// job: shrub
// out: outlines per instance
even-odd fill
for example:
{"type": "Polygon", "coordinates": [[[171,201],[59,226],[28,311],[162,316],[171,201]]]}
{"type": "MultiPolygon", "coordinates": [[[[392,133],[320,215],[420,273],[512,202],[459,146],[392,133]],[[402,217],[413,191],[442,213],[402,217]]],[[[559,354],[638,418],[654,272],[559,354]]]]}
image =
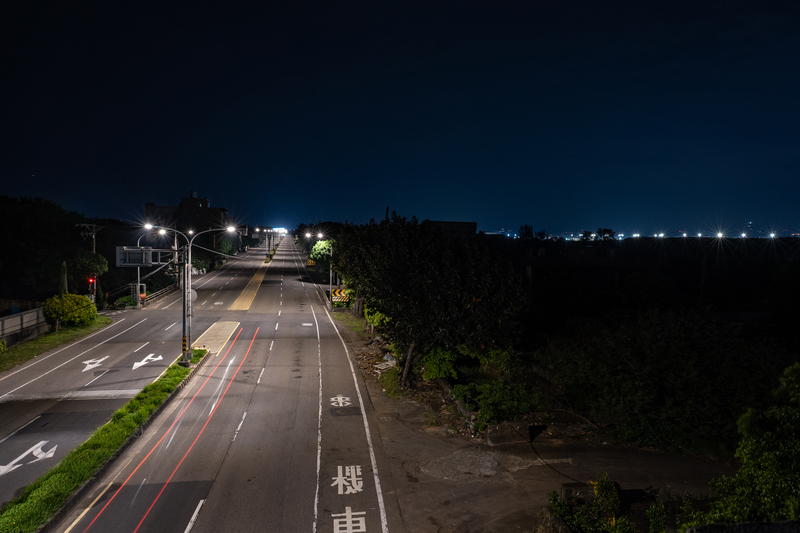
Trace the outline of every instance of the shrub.
{"type": "Polygon", "coordinates": [[[572,507],[567,503],[559,498],[555,490],[548,494],[551,507],[556,515],[560,517],[574,533],[636,533],[636,529],[628,519],[621,515],[621,509],[618,485],[610,479],[607,473],[602,473],[597,482],[590,482],[593,486],[595,496],[594,500],[587,504],[577,508],[572,507]]]}
{"type": "Polygon", "coordinates": [[[364,308],[364,315],[368,323],[371,325],[379,328],[387,326],[391,320],[391,318],[378,311],[371,309],[365,305],[364,308]]]}
{"type": "Polygon", "coordinates": [[[436,347],[423,356],[423,362],[425,369],[422,377],[425,380],[432,380],[440,377],[445,378],[458,378],[457,373],[454,365],[458,357],[458,353],[444,348],[436,347]]]}
{"type": "Polygon", "coordinates": [[[472,383],[454,386],[454,396],[465,401],[469,409],[477,408],[479,412],[476,428],[480,430],[484,429],[488,423],[496,423],[517,418],[529,412],[542,410],[543,403],[540,393],[525,384],[508,384],[501,381],[493,381],[488,383],[472,383]]]}
{"type": "Polygon", "coordinates": [[[43,308],[44,315],[50,322],[55,322],[59,321],[61,325],[68,326],[75,326],[88,324],[98,317],[97,309],[91,300],[86,296],[70,294],[52,296],[46,301],[43,308]]]}

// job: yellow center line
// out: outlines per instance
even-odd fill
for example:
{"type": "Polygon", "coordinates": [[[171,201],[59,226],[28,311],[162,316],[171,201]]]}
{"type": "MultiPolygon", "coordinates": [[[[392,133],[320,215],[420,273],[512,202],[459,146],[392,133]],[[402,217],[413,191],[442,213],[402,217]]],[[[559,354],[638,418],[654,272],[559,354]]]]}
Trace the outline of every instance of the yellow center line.
{"type": "Polygon", "coordinates": [[[269,263],[265,264],[262,264],[247,285],[235,302],[227,310],[248,310],[252,304],[263,279],[269,266],[269,263]]]}

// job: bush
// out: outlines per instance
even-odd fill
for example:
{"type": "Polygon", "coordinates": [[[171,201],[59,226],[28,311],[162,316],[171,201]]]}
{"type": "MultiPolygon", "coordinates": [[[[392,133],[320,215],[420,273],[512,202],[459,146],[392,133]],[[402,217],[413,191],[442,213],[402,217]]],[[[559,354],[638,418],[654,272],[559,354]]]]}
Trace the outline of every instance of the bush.
{"type": "Polygon", "coordinates": [[[52,296],[46,301],[43,308],[44,316],[52,323],[59,321],[62,326],[75,326],[88,324],[98,317],[97,309],[91,299],[85,296],[70,294],[52,296]]]}
{"type": "Polygon", "coordinates": [[[379,328],[387,326],[390,322],[391,318],[378,311],[371,309],[365,305],[364,308],[364,315],[368,323],[373,326],[379,328]]]}
{"type": "Polygon", "coordinates": [[[607,473],[602,473],[597,482],[591,482],[595,496],[594,500],[589,503],[578,508],[574,508],[559,498],[554,490],[548,494],[551,507],[556,515],[560,517],[574,533],[638,533],[631,522],[626,517],[621,516],[622,512],[618,485],[610,479],[607,473]]]}
{"type": "Polygon", "coordinates": [[[527,413],[542,410],[543,405],[541,394],[537,391],[531,389],[529,385],[523,384],[508,384],[501,381],[491,381],[493,382],[479,384],[475,383],[454,386],[454,396],[465,401],[469,409],[477,408],[479,412],[476,429],[483,430],[488,423],[495,423],[516,419],[527,413]]]}
{"type": "Polygon", "coordinates": [[[773,394],[774,404],[764,409],[749,409],[739,420],[739,431],[742,437],[735,455],[741,466],[734,476],[712,480],[711,486],[716,496],[708,513],[689,513],[688,520],[682,527],[684,531],[688,527],[712,523],[773,522],[800,519],[800,495],[797,490],[800,485],[800,363],[796,363],[785,369],[778,388],[773,394]]]}

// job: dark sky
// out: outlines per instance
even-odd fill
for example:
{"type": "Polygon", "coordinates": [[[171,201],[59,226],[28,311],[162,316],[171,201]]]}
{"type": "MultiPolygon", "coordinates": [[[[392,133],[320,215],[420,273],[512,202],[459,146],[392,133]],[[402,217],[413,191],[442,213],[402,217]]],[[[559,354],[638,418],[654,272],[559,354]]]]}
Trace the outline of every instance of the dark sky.
{"type": "Polygon", "coordinates": [[[740,231],[751,219],[759,229],[800,228],[800,2],[759,0],[482,1],[256,2],[247,5],[224,2],[72,2],[27,0],[1,16],[0,194],[39,196],[91,216],[139,220],[145,202],[173,206],[191,190],[227,209],[242,223],[292,226],[318,220],[365,222],[384,215],[385,207],[421,219],[477,221],[480,230],[515,229],[525,222],[554,233],[608,227],[624,233],[740,231]]]}

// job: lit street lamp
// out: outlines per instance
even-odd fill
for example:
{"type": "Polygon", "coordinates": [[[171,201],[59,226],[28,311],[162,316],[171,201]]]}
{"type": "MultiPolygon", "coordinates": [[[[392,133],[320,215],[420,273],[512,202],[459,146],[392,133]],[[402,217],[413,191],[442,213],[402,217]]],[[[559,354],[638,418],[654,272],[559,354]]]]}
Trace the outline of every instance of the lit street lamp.
{"type": "Polygon", "coordinates": [[[145,224],[145,229],[159,228],[159,233],[164,234],[167,230],[183,236],[187,243],[187,252],[184,256],[183,275],[183,342],[182,346],[183,362],[188,363],[191,358],[189,354],[191,353],[191,317],[192,313],[191,298],[191,286],[192,282],[191,263],[191,259],[192,245],[195,238],[204,233],[215,231],[223,231],[234,232],[236,227],[230,226],[225,229],[210,229],[195,233],[191,229],[188,232],[191,238],[182,232],[174,229],[160,226],[156,226],[149,224],[145,224]]]}

